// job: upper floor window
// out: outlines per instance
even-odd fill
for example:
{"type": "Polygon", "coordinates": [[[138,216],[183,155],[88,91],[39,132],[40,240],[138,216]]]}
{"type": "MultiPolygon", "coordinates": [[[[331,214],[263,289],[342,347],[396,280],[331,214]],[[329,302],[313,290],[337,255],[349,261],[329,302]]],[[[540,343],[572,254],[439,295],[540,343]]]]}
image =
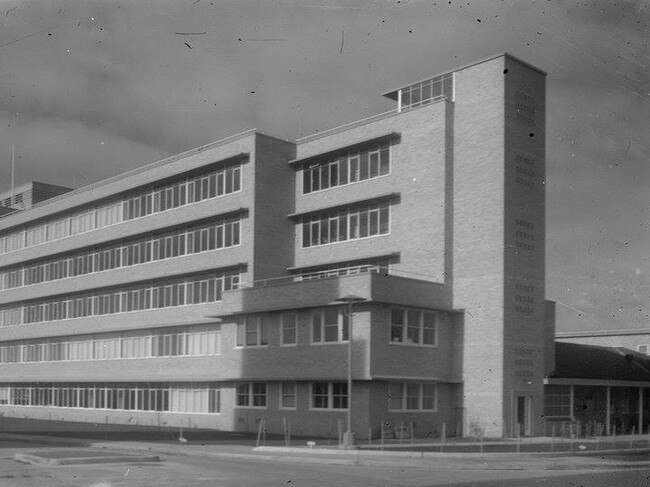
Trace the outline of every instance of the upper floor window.
{"type": "Polygon", "coordinates": [[[76,294],[24,304],[11,308],[0,308],[0,326],[8,326],[119,313],[205,303],[220,301],[223,290],[238,289],[240,278],[239,272],[228,271],[211,276],[199,276],[153,284],[138,284],[126,289],[98,294],[76,294]]]}
{"type": "Polygon", "coordinates": [[[297,345],[297,319],[296,313],[283,313],[281,316],[281,345],[297,345]]]}
{"type": "Polygon", "coordinates": [[[236,164],[224,168],[143,192],[96,207],[69,213],[62,217],[31,226],[0,236],[0,254],[14,251],[101,228],[200,201],[240,191],[242,186],[241,166],[236,164]]]}
{"type": "Polygon", "coordinates": [[[258,316],[247,316],[241,322],[237,324],[237,336],[236,345],[239,347],[251,347],[264,346],[268,345],[268,326],[263,316],[256,315],[258,316]]]}
{"type": "Polygon", "coordinates": [[[107,247],[91,252],[84,252],[61,258],[0,273],[0,290],[24,286],[86,274],[139,264],[239,245],[241,230],[241,217],[221,220],[211,224],[180,230],[162,235],[132,242],[125,245],[107,247]]]}
{"type": "Polygon", "coordinates": [[[313,310],[311,314],[312,332],[312,343],[324,343],[348,341],[348,323],[346,317],[341,313],[339,307],[327,307],[325,308],[313,310]]]}
{"type": "Polygon", "coordinates": [[[360,151],[350,152],[335,159],[324,163],[307,165],[303,169],[303,193],[306,194],[359,181],[375,178],[390,173],[390,144],[383,144],[372,148],[360,151]]]}
{"type": "Polygon", "coordinates": [[[391,308],[391,343],[400,343],[418,345],[428,345],[435,346],[437,343],[437,313],[413,309],[397,308],[391,308]]]}
{"type": "Polygon", "coordinates": [[[401,89],[401,103],[399,108],[402,110],[424,105],[440,99],[446,98],[453,99],[454,90],[453,85],[453,73],[449,73],[441,76],[414,84],[401,89]]]}
{"type": "Polygon", "coordinates": [[[390,227],[390,217],[389,204],[385,202],[380,204],[358,207],[351,207],[339,211],[320,214],[304,218],[302,224],[302,247],[308,247],[375,236],[389,233],[390,227]]]}

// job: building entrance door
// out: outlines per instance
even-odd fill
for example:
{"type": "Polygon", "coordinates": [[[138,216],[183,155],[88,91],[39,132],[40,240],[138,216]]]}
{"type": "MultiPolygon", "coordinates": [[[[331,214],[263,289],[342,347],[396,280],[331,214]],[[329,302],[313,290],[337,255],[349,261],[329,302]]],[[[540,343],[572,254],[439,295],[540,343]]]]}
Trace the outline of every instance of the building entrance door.
{"type": "Polygon", "coordinates": [[[516,432],[518,436],[531,436],[531,408],[532,400],[531,396],[516,396],[516,432]]]}

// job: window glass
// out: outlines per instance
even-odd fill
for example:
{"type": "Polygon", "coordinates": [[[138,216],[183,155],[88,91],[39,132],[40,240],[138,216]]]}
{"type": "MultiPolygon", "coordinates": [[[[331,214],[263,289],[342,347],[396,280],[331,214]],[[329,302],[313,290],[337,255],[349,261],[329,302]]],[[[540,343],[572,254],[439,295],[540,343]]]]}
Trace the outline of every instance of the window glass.
{"type": "Polygon", "coordinates": [[[285,383],[281,383],[281,407],[283,408],[292,409],[296,408],[296,384],[284,382],[285,383]]]}
{"type": "Polygon", "coordinates": [[[285,345],[296,344],[297,342],[296,313],[283,313],[281,318],[282,324],[281,343],[285,345]]]}
{"type": "Polygon", "coordinates": [[[312,385],[312,408],[328,408],[328,382],[314,382],[312,385]]]}

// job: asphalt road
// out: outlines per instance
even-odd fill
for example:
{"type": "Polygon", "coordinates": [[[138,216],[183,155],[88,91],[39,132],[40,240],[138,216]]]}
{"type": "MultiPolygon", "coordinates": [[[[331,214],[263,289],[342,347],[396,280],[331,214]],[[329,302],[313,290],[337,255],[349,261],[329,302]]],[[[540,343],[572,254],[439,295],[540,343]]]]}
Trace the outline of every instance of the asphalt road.
{"type": "Polygon", "coordinates": [[[385,487],[402,486],[415,487],[438,486],[505,486],[591,487],[610,486],[650,486],[650,468],[629,468],[612,471],[560,471],[441,468],[434,465],[425,468],[389,465],[383,466],[367,466],[289,463],[238,459],[219,459],[182,456],[173,457],[165,456],[163,462],[158,464],[147,463],[105,464],[70,466],[40,466],[19,464],[11,459],[16,452],[34,451],[38,445],[10,444],[0,444],[0,487],[50,487],[54,486],[87,487],[166,486],[199,487],[279,486],[302,487],[348,486],[363,487],[385,487]]]}

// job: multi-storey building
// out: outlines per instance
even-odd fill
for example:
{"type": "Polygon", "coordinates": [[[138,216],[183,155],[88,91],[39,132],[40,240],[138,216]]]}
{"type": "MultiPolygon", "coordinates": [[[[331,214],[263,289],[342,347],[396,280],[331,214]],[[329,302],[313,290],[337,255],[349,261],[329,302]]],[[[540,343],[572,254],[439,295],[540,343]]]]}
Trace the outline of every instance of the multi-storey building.
{"type": "Polygon", "coordinates": [[[552,362],[553,327],[544,297],[545,191],[545,73],[511,56],[503,55],[385,93],[397,103],[394,110],[293,142],[250,131],[55,197],[0,218],[0,415],[46,419],[211,428],[251,432],[264,419],[266,430],[279,432],[290,422],[292,433],[335,436],[351,405],[352,428],[358,436],[377,435],[385,425],[412,424],[417,435],[454,434],[480,429],[487,435],[532,434],[542,429],[543,375],[552,362]]]}

